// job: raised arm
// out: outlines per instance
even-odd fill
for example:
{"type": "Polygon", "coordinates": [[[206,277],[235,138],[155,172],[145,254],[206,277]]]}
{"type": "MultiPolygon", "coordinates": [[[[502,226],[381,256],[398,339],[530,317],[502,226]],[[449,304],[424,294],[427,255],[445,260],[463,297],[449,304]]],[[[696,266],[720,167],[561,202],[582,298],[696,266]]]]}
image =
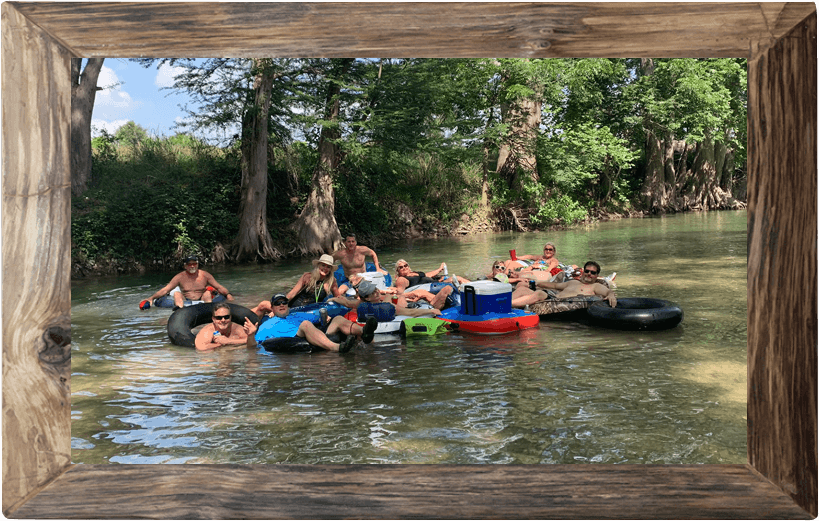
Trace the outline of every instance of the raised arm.
{"type": "Polygon", "coordinates": [[[442,262],[439,268],[436,269],[436,270],[425,273],[425,277],[433,278],[437,275],[441,273],[441,271],[443,271],[445,265],[446,264],[442,262]]]}

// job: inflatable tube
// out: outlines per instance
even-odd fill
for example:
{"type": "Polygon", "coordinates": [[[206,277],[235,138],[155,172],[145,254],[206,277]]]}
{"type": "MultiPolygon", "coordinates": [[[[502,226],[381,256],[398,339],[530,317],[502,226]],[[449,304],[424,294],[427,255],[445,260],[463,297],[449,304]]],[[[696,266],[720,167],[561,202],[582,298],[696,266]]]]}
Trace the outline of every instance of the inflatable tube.
{"type": "MultiPolygon", "coordinates": [[[[388,321],[379,321],[374,334],[396,334],[400,333],[402,322],[410,317],[402,315],[395,315],[393,319],[388,321]]],[[[356,310],[352,310],[343,316],[347,319],[357,323],[362,326],[366,323],[358,320],[358,314],[356,310]]]]}
{"type": "MultiPolygon", "coordinates": [[[[409,293],[417,289],[425,290],[436,295],[443,287],[448,286],[452,287],[453,290],[448,297],[446,302],[445,309],[450,308],[460,308],[461,304],[461,293],[455,285],[449,282],[434,282],[430,283],[424,283],[409,287],[404,290],[404,294],[409,293]]],[[[421,302],[426,303],[426,300],[422,300],[421,302]]],[[[423,307],[432,307],[428,305],[423,307]]]]}
{"type": "MultiPolygon", "coordinates": [[[[175,306],[173,297],[171,292],[170,294],[154,299],[153,306],[167,308],[172,308],[175,306]]],[[[199,301],[184,300],[184,307],[187,307],[204,303],[204,301],[198,300],[199,301]]],[[[218,303],[226,300],[226,296],[219,294],[213,298],[212,303],[218,303]]]]}
{"type": "MultiPolygon", "coordinates": [[[[335,270],[334,275],[339,286],[343,285],[347,280],[345,275],[343,266],[339,264],[339,267],[335,270]]],[[[381,287],[380,276],[378,281],[371,279],[367,279],[376,283],[380,290],[392,286],[392,279],[388,272],[387,274],[383,274],[383,283],[384,287],[381,287]]],[[[377,272],[374,263],[367,262],[369,263],[365,263],[366,272],[377,272]]]]}
{"type": "Polygon", "coordinates": [[[539,324],[539,316],[533,313],[517,309],[507,313],[496,313],[492,312],[476,315],[461,314],[459,309],[451,308],[443,311],[439,319],[456,325],[458,331],[487,335],[505,334],[534,327],[539,324]]]}
{"type": "Polygon", "coordinates": [[[401,322],[399,332],[402,336],[423,335],[433,335],[446,333],[451,330],[457,330],[457,324],[453,324],[436,318],[428,317],[411,317],[401,322]]]}
{"type": "Polygon", "coordinates": [[[598,296],[575,296],[564,299],[550,299],[534,303],[529,305],[529,310],[541,317],[546,317],[552,319],[582,319],[586,317],[585,311],[603,298],[598,296]]]}
{"type": "MultiPolygon", "coordinates": [[[[278,337],[268,338],[259,344],[265,351],[273,353],[282,354],[311,353],[315,352],[326,351],[323,348],[310,344],[306,338],[296,336],[294,337],[278,337]]],[[[332,334],[327,337],[334,342],[338,343],[344,340],[337,334],[332,334]]]]}
{"type": "MultiPolygon", "coordinates": [[[[191,330],[196,327],[211,322],[213,303],[201,303],[178,309],[171,314],[167,326],[168,336],[173,344],[184,347],[195,348],[195,335],[191,330]]],[[[236,304],[228,303],[231,311],[232,322],[243,326],[245,318],[249,318],[256,325],[259,320],[257,315],[249,309],[236,304]]]]}
{"type": "Polygon", "coordinates": [[[650,298],[623,298],[617,300],[616,307],[612,308],[606,300],[594,304],[587,309],[590,324],[613,329],[628,330],[648,330],[653,331],[670,329],[677,326],[683,320],[683,312],[680,307],[669,301],[650,298]]]}
{"type": "Polygon", "coordinates": [[[323,302],[319,303],[314,303],[302,306],[290,308],[290,313],[307,313],[311,315],[311,317],[305,317],[316,325],[320,325],[320,313],[321,309],[325,309],[330,320],[331,319],[339,315],[343,315],[349,311],[349,308],[333,302],[323,302]]]}

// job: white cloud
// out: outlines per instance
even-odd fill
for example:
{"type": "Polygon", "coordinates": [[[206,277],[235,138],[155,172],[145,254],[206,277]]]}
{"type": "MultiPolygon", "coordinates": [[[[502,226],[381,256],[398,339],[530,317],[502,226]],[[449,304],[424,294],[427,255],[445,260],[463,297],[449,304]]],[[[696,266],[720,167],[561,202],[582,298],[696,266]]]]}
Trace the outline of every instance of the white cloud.
{"type": "Polygon", "coordinates": [[[133,101],[130,95],[121,89],[120,81],[113,70],[103,65],[100,73],[97,85],[103,89],[96,94],[94,109],[94,113],[108,109],[115,109],[121,112],[133,108],[133,101]]]}
{"type": "Polygon", "coordinates": [[[161,88],[166,87],[171,87],[174,83],[175,77],[185,71],[180,67],[173,67],[167,64],[162,64],[159,68],[154,82],[156,86],[161,88]]]}
{"type": "Polygon", "coordinates": [[[91,126],[91,133],[93,138],[101,135],[102,128],[110,134],[114,134],[120,127],[129,121],[124,119],[112,121],[107,121],[99,119],[92,119],[91,126]]]}

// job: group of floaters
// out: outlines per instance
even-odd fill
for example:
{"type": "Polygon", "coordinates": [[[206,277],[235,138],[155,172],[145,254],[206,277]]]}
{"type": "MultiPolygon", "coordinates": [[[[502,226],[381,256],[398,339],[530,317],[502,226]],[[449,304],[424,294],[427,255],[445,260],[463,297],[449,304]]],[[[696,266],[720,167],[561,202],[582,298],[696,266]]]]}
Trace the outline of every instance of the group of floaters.
{"type": "Polygon", "coordinates": [[[540,315],[590,308],[595,302],[605,301],[607,309],[616,309],[618,305],[612,276],[601,278],[599,264],[591,260],[582,267],[561,264],[557,259],[555,244],[546,242],[542,255],[518,255],[510,249],[510,260],[493,261],[490,273],[474,281],[448,273],[446,264],[426,273],[413,270],[405,259],[395,262],[395,279],[379,265],[377,254],[371,249],[358,244],[355,235],[347,235],[342,249],[313,260],[313,269],[303,274],[289,292],[276,294],[250,309],[231,303],[234,296],[209,273],[199,268],[199,258],[192,256],[184,260],[185,269],[149,298],[140,302],[140,310],[155,306],[175,308],[168,323],[168,333],[173,343],[205,351],[227,346],[263,347],[270,352],[293,352],[323,350],[347,353],[361,342],[369,344],[377,333],[430,334],[452,330],[486,334],[502,334],[538,326],[540,315]],[[203,327],[195,336],[191,330],[203,323],[203,327]],[[365,262],[368,255],[374,262],[365,262]]]}

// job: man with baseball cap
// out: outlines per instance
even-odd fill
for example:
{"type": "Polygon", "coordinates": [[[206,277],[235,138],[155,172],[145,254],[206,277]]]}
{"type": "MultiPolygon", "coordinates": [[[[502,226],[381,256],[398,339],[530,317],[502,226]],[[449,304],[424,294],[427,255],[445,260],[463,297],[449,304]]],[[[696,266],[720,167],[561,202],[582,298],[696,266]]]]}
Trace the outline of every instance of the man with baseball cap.
{"type": "Polygon", "coordinates": [[[227,288],[218,283],[212,275],[204,270],[199,270],[199,257],[191,255],[185,258],[183,262],[185,269],[171,279],[168,284],[149,297],[148,302],[153,303],[155,299],[162,297],[178,287],[179,291],[173,292],[174,309],[183,307],[185,300],[195,301],[212,302],[214,291],[225,296],[227,300],[234,300],[227,288]]]}
{"type": "Polygon", "coordinates": [[[363,327],[339,315],[333,318],[324,331],[315,326],[312,321],[307,319],[300,321],[290,316],[290,310],[286,294],[279,293],[274,295],[269,302],[262,302],[252,310],[262,317],[257,334],[257,341],[261,335],[265,338],[278,337],[299,337],[304,338],[311,344],[324,349],[341,353],[348,353],[357,343],[359,338],[365,343],[372,342],[377,324],[377,320],[371,316],[363,327]],[[335,342],[328,337],[337,333],[348,335],[342,342],[335,342]],[[272,310],[266,314],[267,309],[272,310]]]}

